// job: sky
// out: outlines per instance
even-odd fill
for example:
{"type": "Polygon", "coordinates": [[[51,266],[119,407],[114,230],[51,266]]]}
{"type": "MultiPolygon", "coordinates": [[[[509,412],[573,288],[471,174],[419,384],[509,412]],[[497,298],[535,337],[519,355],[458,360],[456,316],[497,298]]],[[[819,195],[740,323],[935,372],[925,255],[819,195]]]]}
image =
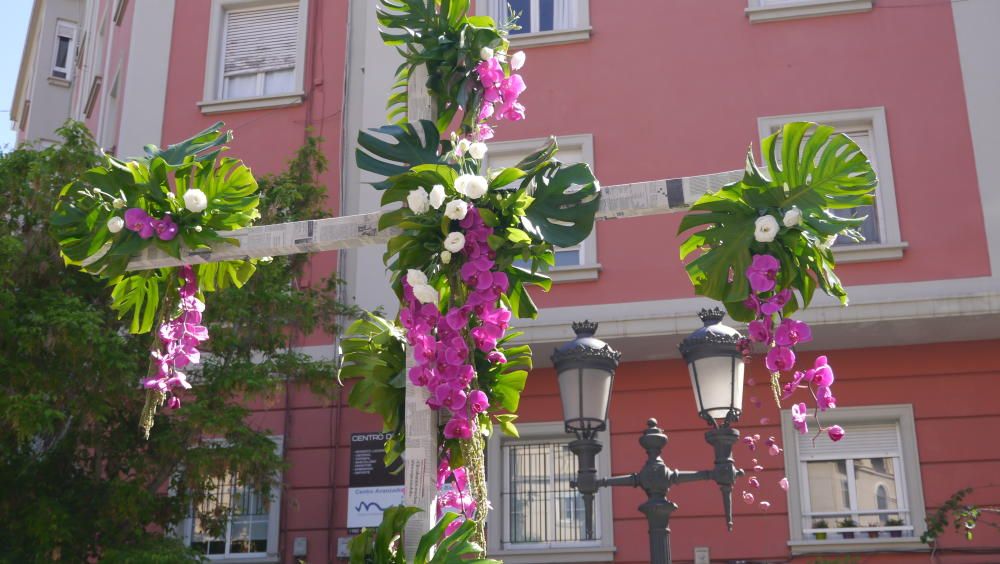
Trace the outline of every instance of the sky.
{"type": "Polygon", "coordinates": [[[10,108],[13,97],[28,24],[32,6],[32,0],[0,0],[0,50],[0,148],[9,148],[13,146],[16,136],[10,125],[10,108]]]}

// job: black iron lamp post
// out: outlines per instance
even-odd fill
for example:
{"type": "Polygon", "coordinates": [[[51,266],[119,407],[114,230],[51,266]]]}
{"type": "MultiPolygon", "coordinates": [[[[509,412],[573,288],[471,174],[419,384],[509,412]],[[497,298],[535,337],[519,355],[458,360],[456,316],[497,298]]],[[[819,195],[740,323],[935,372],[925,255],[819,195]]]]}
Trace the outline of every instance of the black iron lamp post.
{"type": "Polygon", "coordinates": [[[677,505],[667,499],[668,490],[676,484],[713,479],[721,489],[727,527],[732,530],[732,487],[737,477],[743,474],[732,460],[732,449],[739,439],[739,432],[729,426],[738,420],[742,410],[743,362],[739,346],[741,335],[733,329],[722,324],[723,312],[716,308],[698,313],[705,325],[684,339],[680,346],[681,353],[688,365],[699,415],[713,427],[704,436],[714,450],[714,468],[701,471],[677,471],[666,466],[660,455],[669,439],[651,418],[638,441],[647,454],[647,460],[638,473],[598,479],[595,459],[603,447],[596,437],[598,432],[605,430],[612,382],[621,354],[594,336],[598,324],[587,321],[572,324],[577,338],[555,349],[552,358],[558,377],[567,433],[574,433],[577,437],[568,447],[579,459],[577,479],[569,484],[580,492],[584,500],[586,539],[593,539],[593,498],[598,489],[607,486],[642,487],[648,498],[638,509],[646,515],[649,526],[651,564],[667,564],[671,563],[669,519],[677,505]]]}

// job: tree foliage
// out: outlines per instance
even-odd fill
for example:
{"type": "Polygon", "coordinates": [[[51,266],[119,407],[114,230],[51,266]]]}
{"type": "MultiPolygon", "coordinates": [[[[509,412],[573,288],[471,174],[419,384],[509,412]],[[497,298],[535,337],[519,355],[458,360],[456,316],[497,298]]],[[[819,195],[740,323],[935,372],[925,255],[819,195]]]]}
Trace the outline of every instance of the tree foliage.
{"type": "MultiPolygon", "coordinates": [[[[302,256],[277,258],[264,264],[242,290],[226,289],[214,295],[205,316],[211,335],[194,393],[185,397],[183,409],[161,415],[148,443],[138,429],[144,396],[138,382],[147,369],[150,336],[133,336],[108,306],[107,282],[63,266],[47,220],[62,187],[98,162],[97,147],[83,125],[68,123],[60,132],[65,142],[48,148],[23,147],[0,156],[0,448],[0,541],[6,549],[0,561],[21,562],[60,560],[80,563],[94,558],[114,562],[178,561],[196,558],[160,532],[189,515],[190,508],[213,496],[212,479],[230,473],[266,492],[283,463],[267,431],[247,424],[248,409],[241,400],[275,396],[291,385],[305,384],[322,393],[334,393],[333,367],[289,349],[294,337],[318,330],[334,333],[338,316],[353,313],[335,300],[336,280],[309,287],[300,284],[307,259],[302,256]]],[[[327,166],[316,139],[309,139],[282,174],[259,178],[262,220],[267,224],[320,217],[325,190],[316,179],[327,166]]],[[[223,515],[200,515],[204,524],[219,530],[227,518],[223,515]]]]}

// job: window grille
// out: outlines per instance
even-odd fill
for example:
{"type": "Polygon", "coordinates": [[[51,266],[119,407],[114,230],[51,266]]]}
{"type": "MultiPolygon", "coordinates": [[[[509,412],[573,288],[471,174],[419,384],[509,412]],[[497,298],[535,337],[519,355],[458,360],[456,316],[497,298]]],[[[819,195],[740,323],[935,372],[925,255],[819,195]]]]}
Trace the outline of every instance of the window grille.
{"type": "Polygon", "coordinates": [[[207,555],[250,554],[265,554],[267,549],[270,501],[256,490],[245,484],[240,484],[237,476],[230,474],[214,480],[214,488],[192,516],[190,536],[192,548],[207,555]],[[200,514],[219,516],[229,515],[221,536],[213,536],[198,516],[200,514]]]}

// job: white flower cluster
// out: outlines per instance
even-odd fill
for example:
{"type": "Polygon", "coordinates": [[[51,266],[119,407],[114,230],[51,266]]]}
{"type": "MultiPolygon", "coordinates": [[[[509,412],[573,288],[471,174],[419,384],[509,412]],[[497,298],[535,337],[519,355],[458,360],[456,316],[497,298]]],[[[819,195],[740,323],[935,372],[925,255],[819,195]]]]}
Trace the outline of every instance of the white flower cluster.
{"type": "Polygon", "coordinates": [[[406,282],[410,285],[417,300],[423,303],[436,303],[439,298],[438,292],[433,287],[428,284],[427,276],[422,271],[414,269],[408,269],[406,276],[406,282]]]}
{"type": "MultiPolygon", "coordinates": [[[[774,241],[780,231],[780,226],[776,218],[769,214],[756,218],[755,223],[754,237],[756,241],[763,243],[768,243],[774,241]]],[[[803,224],[803,213],[797,206],[793,206],[784,213],[781,224],[788,229],[803,224]]]]}

